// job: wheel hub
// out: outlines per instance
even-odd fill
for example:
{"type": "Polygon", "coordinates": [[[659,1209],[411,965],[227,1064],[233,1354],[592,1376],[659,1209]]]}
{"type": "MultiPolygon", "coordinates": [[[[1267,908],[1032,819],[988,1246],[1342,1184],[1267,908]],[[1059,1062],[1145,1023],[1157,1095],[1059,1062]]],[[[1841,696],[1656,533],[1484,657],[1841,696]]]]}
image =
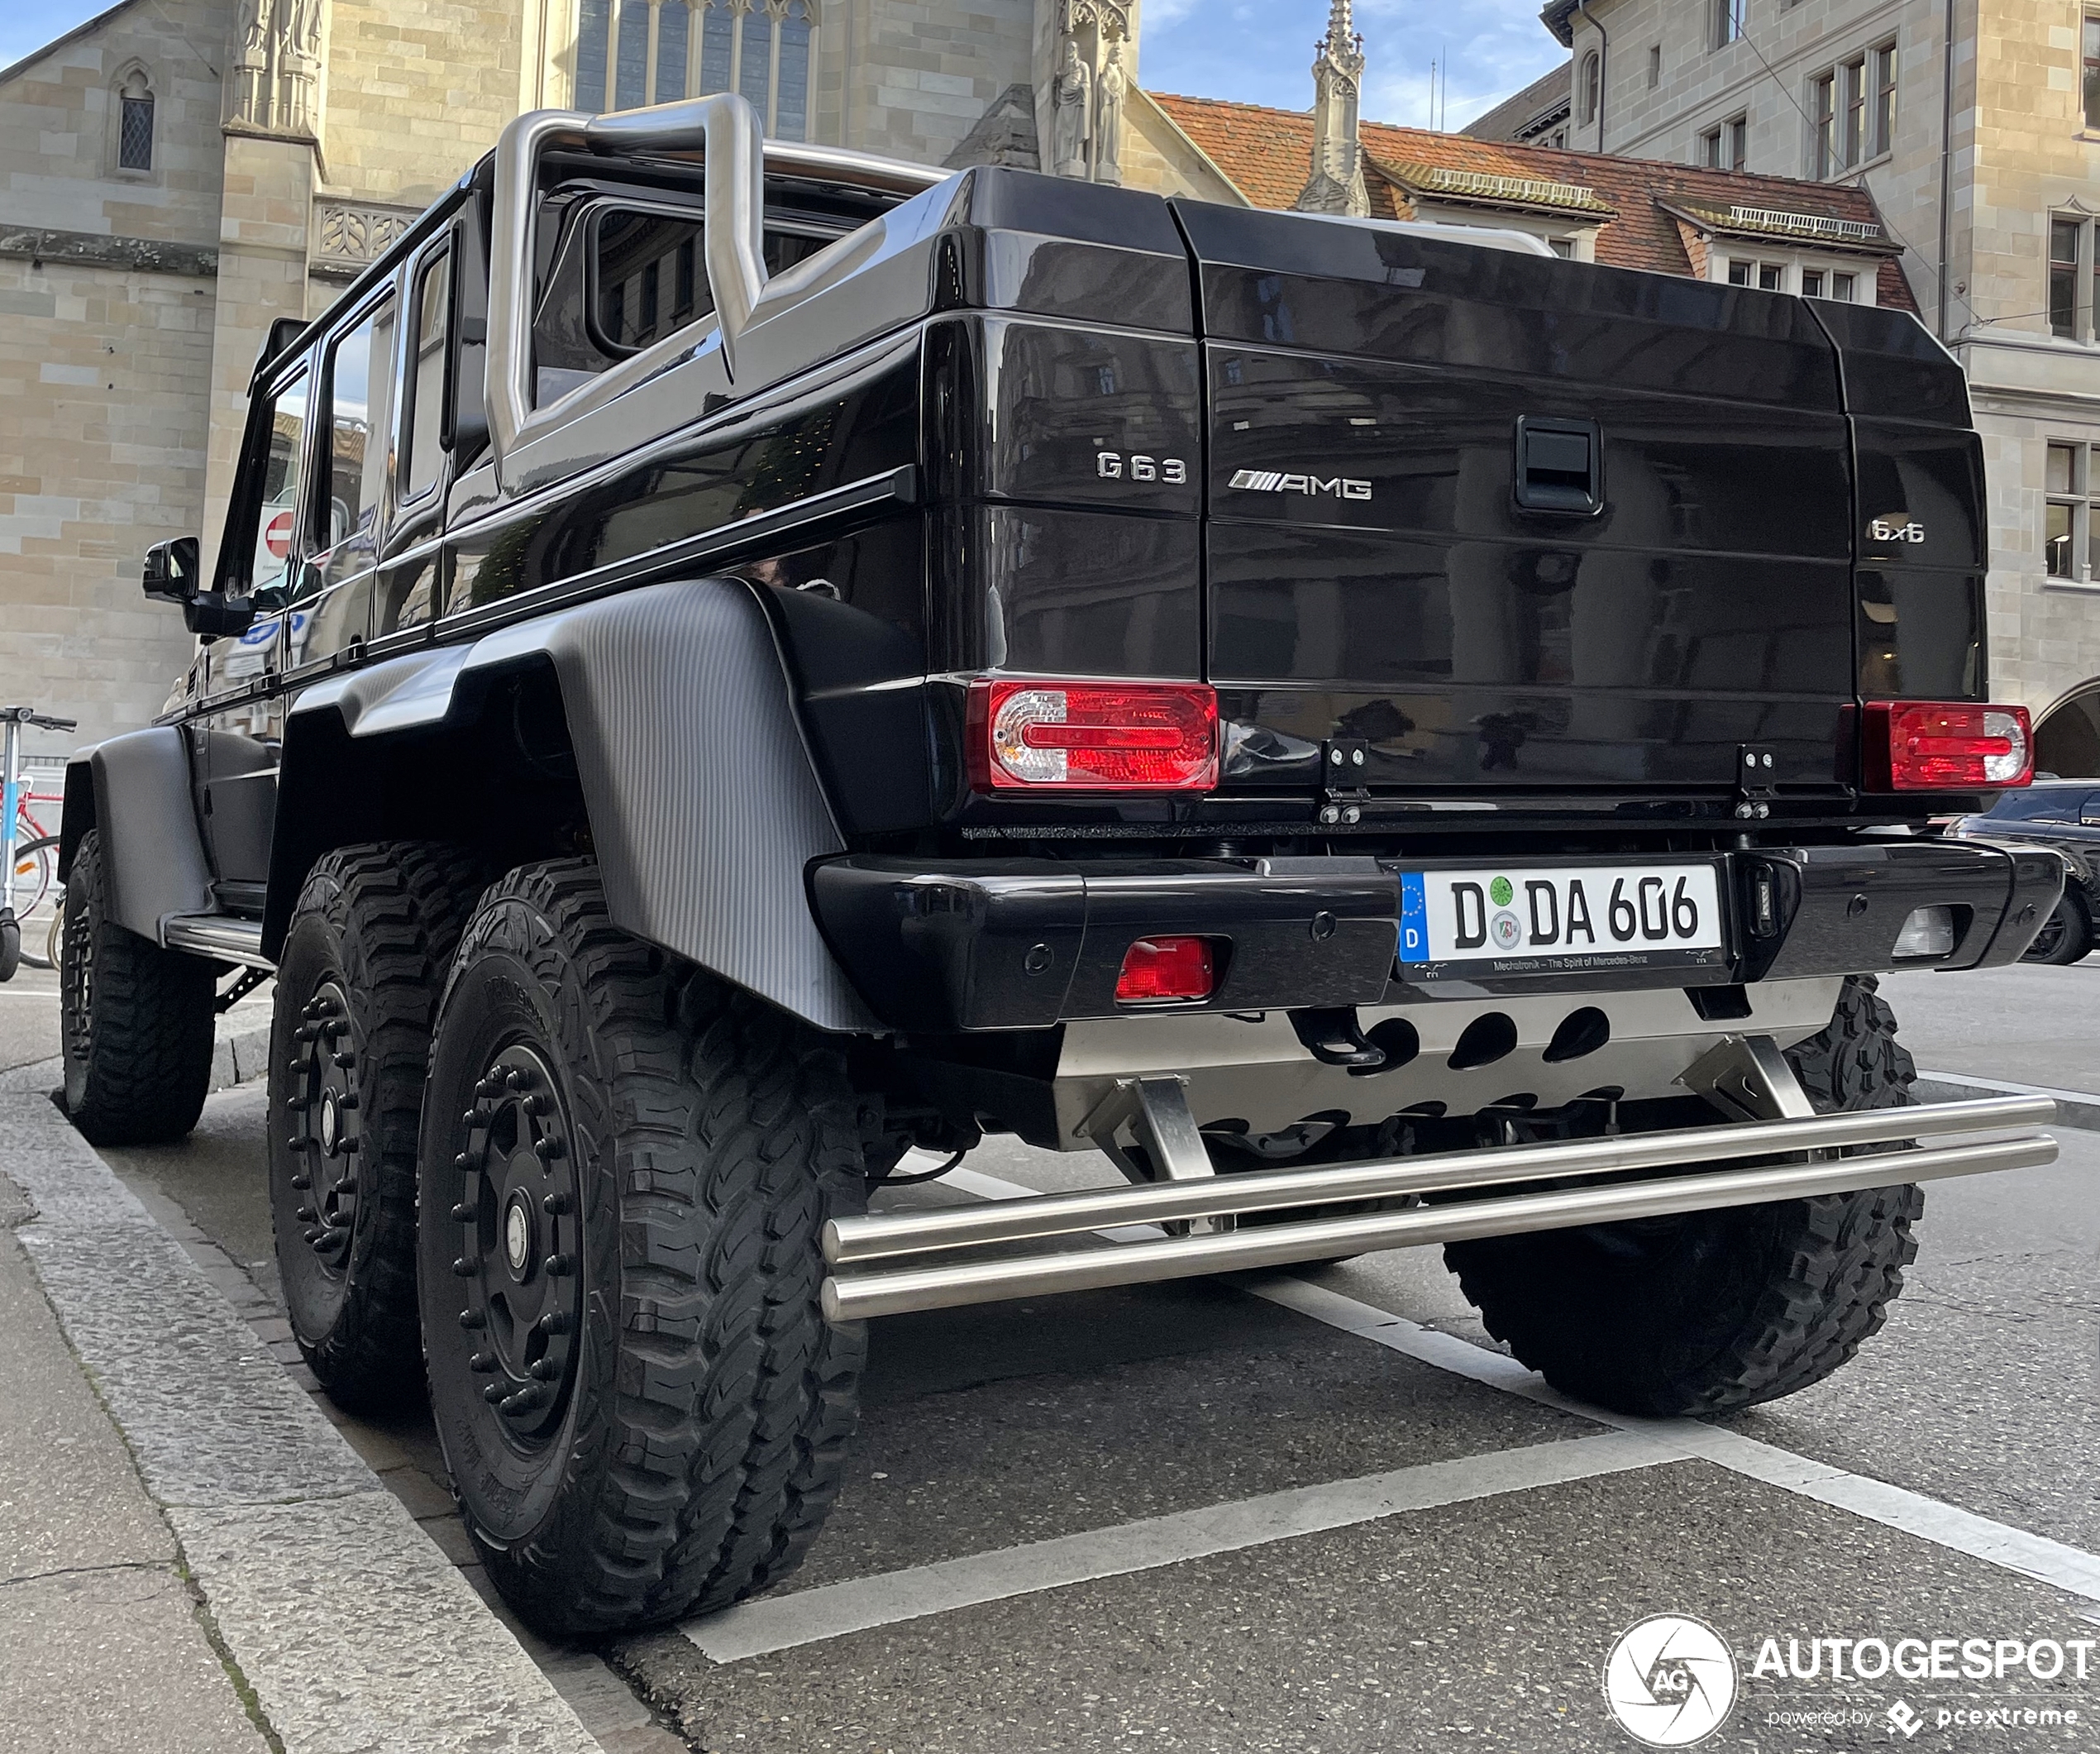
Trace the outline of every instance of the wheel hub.
{"type": "Polygon", "coordinates": [[[532,1049],[520,1043],[495,1054],[475,1087],[473,1106],[461,1117],[466,1143],[453,1161],[461,1195],[450,1216],[460,1231],[461,1252],[452,1269],[465,1283],[466,1302],[458,1319],[474,1340],[469,1369],[486,1380],[481,1392],[511,1436],[523,1443],[542,1441],[557,1427],[573,1384],[582,1297],[578,1185],[568,1120],[551,1070],[532,1049]]]}
{"type": "Polygon", "coordinates": [[[294,1216],[302,1236],[329,1276],[340,1276],[347,1260],[355,1231],[360,1192],[358,1160],[363,1140],[355,1118],[359,1100],[353,1085],[359,1053],[346,993],[333,978],[323,982],[303,1010],[295,1031],[289,1112],[294,1130],[288,1142],[293,1158],[292,1188],[299,1198],[294,1216]]]}

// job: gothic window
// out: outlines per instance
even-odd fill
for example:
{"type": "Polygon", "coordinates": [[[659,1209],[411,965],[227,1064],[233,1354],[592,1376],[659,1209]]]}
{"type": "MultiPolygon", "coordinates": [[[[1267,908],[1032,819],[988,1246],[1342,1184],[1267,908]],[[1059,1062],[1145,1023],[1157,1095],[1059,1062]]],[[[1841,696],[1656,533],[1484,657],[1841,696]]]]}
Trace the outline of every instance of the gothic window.
{"type": "Polygon", "coordinates": [[[813,0],[580,0],[575,60],[575,105],[587,111],[623,109],[733,89],[756,108],[769,136],[791,141],[806,138],[816,31],[813,0]]]}
{"type": "Polygon", "coordinates": [[[1583,126],[1593,125],[1596,119],[1601,93],[1601,66],[1599,55],[1593,51],[1585,56],[1582,65],[1580,119],[1583,126]]]}
{"type": "Polygon", "coordinates": [[[135,69],[125,78],[118,90],[117,166],[123,170],[149,171],[153,168],[155,99],[144,71],[135,69]]]}

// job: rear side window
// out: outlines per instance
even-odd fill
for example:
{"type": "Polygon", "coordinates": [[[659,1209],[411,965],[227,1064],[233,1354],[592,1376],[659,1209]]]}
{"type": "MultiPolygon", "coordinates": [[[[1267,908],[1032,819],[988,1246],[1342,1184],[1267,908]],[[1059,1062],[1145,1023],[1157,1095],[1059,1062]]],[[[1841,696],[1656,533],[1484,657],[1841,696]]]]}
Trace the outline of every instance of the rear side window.
{"type": "Polygon", "coordinates": [[[609,208],[595,217],[593,246],[598,343],[616,357],[635,351],[712,312],[713,305],[700,257],[701,225],[696,218],[609,208]]]}
{"type": "MultiPolygon", "coordinates": [[[[348,557],[370,550],[375,534],[385,477],[395,314],[395,303],[391,296],[336,342],[331,356],[327,493],[319,511],[327,523],[319,538],[332,552],[348,557]]],[[[342,570],[333,564],[327,570],[332,577],[342,570]]]]}
{"type": "Polygon", "coordinates": [[[446,332],[451,258],[447,252],[427,263],[418,277],[414,294],[413,341],[406,364],[401,476],[403,500],[417,499],[435,485],[441,471],[446,332]]]}

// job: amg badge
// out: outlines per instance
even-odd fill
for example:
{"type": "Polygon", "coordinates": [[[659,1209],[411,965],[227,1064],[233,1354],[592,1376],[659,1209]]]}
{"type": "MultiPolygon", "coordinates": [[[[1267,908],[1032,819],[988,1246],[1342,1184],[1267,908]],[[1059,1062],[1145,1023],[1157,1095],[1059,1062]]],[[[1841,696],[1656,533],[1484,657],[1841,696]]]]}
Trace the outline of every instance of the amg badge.
{"type": "Polygon", "coordinates": [[[1372,498],[1372,484],[1367,480],[1340,477],[1325,478],[1307,474],[1243,469],[1235,472],[1228,484],[1230,488],[1276,493],[1294,493],[1367,501],[1372,498]]]}

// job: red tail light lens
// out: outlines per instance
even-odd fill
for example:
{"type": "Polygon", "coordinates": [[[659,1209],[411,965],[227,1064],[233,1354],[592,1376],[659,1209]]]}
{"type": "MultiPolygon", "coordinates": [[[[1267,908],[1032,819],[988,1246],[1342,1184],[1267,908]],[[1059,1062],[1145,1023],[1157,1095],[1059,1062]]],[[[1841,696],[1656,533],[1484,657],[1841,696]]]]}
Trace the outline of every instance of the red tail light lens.
{"type": "Polygon", "coordinates": [[[1205,685],[1175,683],[1100,684],[1000,678],[972,682],[968,701],[968,738],[972,781],[981,790],[1051,787],[1102,791],[1205,791],[1218,782],[1217,710],[1215,691],[1205,685]]]}
{"type": "Polygon", "coordinates": [[[1205,999],[1210,996],[1215,983],[1215,958],[1211,942],[1205,938],[1176,936],[1139,940],[1131,945],[1122,963],[1115,992],[1117,1003],[1134,1005],[1205,999]]]}
{"type": "Polygon", "coordinates": [[[1864,767],[1867,788],[1873,791],[1954,790],[2023,786],[2031,782],[2033,769],[2032,736],[2028,711],[2022,706],[1959,703],[1871,702],[1865,706],[1864,767]]]}

